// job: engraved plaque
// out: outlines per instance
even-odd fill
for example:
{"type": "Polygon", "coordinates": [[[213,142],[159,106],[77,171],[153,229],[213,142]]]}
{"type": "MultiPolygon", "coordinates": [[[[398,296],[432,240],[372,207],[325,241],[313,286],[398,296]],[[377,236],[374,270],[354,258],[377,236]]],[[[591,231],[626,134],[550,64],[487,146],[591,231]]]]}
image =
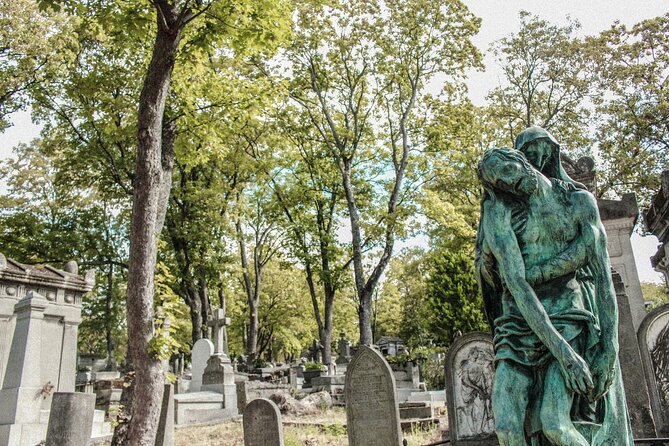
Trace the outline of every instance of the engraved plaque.
{"type": "Polygon", "coordinates": [[[350,446],[397,446],[402,444],[401,432],[399,421],[399,410],[396,398],[394,377],[388,364],[379,352],[368,347],[360,346],[356,354],[347,368],[345,387],[345,396],[347,416],[347,429],[350,446]]]}
{"type": "Polygon", "coordinates": [[[251,401],[244,410],[243,416],[244,446],[283,446],[283,436],[280,411],[275,403],[266,399],[261,398],[251,401]]]}

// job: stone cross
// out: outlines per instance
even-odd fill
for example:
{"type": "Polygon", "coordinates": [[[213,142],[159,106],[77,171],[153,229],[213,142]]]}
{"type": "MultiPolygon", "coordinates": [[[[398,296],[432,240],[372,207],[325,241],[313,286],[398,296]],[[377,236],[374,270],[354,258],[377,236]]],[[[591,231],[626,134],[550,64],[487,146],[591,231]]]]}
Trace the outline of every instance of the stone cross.
{"type": "Polygon", "coordinates": [[[227,333],[226,328],[231,322],[230,318],[225,317],[225,311],[222,309],[215,309],[212,315],[212,318],[208,321],[207,325],[212,327],[212,337],[214,341],[215,348],[214,355],[218,355],[221,354],[226,355],[228,354],[227,339],[227,333]]]}

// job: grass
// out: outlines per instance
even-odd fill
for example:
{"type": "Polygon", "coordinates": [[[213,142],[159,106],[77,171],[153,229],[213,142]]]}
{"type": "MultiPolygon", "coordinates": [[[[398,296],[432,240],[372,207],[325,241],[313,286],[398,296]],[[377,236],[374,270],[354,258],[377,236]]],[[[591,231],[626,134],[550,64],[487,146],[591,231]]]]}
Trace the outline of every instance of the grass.
{"type": "MultiPolygon", "coordinates": [[[[289,416],[283,416],[284,440],[285,446],[349,446],[345,426],[345,412],[341,407],[324,411],[319,414],[301,417],[289,416]]],[[[175,446],[207,446],[211,445],[244,446],[242,423],[238,421],[204,426],[193,426],[176,430],[175,446]]],[[[440,427],[428,430],[418,430],[404,435],[410,446],[421,446],[441,439],[441,432],[440,427]]]]}
{"type": "MultiPolygon", "coordinates": [[[[349,446],[345,426],[345,411],[341,408],[334,408],[322,412],[318,414],[300,417],[292,416],[283,416],[284,446],[349,446]]],[[[244,446],[242,423],[237,420],[218,424],[194,426],[180,428],[175,431],[175,446],[244,446]]],[[[418,429],[414,432],[403,434],[409,446],[422,446],[441,439],[441,429],[439,428],[424,430],[418,429]]],[[[442,419],[442,427],[446,421],[442,419]]]]}

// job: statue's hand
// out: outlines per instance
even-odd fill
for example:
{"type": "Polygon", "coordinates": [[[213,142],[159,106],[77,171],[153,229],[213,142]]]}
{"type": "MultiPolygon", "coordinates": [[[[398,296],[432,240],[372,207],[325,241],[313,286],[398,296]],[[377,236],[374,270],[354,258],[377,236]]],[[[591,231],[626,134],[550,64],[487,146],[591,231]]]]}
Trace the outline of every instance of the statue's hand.
{"type": "Polygon", "coordinates": [[[576,353],[573,349],[569,348],[563,354],[560,363],[562,374],[565,380],[566,387],[573,392],[583,394],[589,394],[592,390],[594,386],[592,377],[588,365],[581,356],[576,353]]]}
{"type": "Polygon", "coordinates": [[[608,391],[613,381],[614,370],[616,355],[608,350],[598,345],[592,359],[592,364],[591,368],[594,381],[594,386],[589,395],[589,399],[593,402],[598,400],[604,396],[608,391]]]}

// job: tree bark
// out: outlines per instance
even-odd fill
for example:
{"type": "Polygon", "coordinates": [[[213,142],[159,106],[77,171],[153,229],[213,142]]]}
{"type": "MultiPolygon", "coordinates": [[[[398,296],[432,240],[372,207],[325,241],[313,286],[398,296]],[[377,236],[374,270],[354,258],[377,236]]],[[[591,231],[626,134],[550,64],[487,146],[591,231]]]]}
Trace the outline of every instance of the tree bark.
{"type": "Polygon", "coordinates": [[[129,349],[135,372],[135,389],[133,393],[133,408],[129,428],[129,444],[133,446],[154,446],[160,411],[164,381],[161,363],[150,351],[149,344],[153,336],[154,311],[153,307],[154,283],[157,249],[157,239],[163,224],[170,190],[173,159],[173,128],[166,128],[163,124],[165,106],[179,43],[181,26],[178,22],[178,9],[166,2],[157,2],[157,19],[158,25],[151,59],[140,96],[138,111],[138,143],[136,175],[133,185],[133,202],[131,226],[128,280],[128,327],[129,349]],[[162,140],[167,135],[167,141],[162,140]]]}

